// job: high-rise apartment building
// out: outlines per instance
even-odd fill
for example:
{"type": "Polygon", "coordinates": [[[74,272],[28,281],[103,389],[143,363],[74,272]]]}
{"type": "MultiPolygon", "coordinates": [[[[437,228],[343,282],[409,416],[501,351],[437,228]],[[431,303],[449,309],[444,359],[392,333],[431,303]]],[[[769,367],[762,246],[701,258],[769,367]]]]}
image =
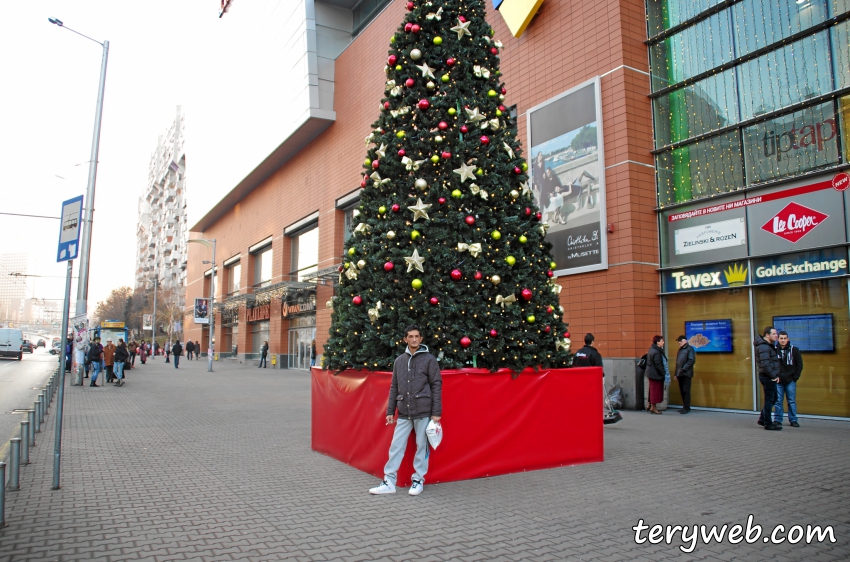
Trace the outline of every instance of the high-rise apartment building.
{"type": "Polygon", "coordinates": [[[0,322],[19,322],[21,317],[21,308],[27,293],[26,276],[28,268],[28,255],[20,253],[0,255],[0,322]]]}
{"type": "Polygon", "coordinates": [[[177,106],[175,118],[166,134],[159,137],[157,147],[151,158],[147,184],[138,204],[136,288],[142,287],[157,275],[161,289],[177,289],[182,303],[187,259],[186,244],[188,229],[187,225],[186,170],[184,143],[185,122],[181,106],[177,106]]]}

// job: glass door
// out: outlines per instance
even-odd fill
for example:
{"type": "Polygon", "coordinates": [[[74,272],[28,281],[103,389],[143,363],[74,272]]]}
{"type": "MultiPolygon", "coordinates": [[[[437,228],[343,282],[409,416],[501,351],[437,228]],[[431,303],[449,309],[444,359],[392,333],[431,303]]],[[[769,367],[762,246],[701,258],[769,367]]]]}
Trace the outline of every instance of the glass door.
{"type": "Polygon", "coordinates": [[[289,332],[289,368],[307,370],[310,368],[311,356],[311,347],[312,341],[315,337],[315,327],[291,329],[289,332]]]}

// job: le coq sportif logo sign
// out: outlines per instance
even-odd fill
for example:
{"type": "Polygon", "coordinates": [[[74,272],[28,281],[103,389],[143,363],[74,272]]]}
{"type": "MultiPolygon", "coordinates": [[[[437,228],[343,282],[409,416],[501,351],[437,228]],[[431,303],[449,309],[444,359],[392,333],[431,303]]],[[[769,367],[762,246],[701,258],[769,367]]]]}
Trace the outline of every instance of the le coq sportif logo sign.
{"type": "Polygon", "coordinates": [[[792,201],[760,228],[793,243],[797,242],[828,218],[829,216],[819,211],[806,207],[792,201]]]}

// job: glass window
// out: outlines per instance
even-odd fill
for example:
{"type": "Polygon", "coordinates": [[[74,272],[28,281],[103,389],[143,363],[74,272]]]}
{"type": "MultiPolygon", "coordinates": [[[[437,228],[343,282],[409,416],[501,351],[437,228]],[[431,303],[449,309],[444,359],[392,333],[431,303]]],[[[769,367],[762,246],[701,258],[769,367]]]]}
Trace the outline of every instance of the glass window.
{"type": "Polygon", "coordinates": [[[390,0],[362,0],[353,11],[353,21],[355,32],[364,27],[379,13],[380,9],[387,4],[390,0]]]}
{"type": "MultiPolygon", "coordinates": [[[[753,348],[748,289],[737,289],[664,296],[663,300],[665,320],[665,339],[668,359],[674,364],[678,346],[674,338],[685,333],[685,323],[690,321],[732,319],[732,353],[697,353],[692,384],[692,406],[753,410],[753,374],[751,358],[753,348]]],[[[670,401],[674,404],[682,404],[678,386],[674,381],[670,388],[670,401]]]]}
{"type": "Polygon", "coordinates": [[[838,133],[838,124],[832,100],[831,101],[745,128],[743,132],[744,139],[747,182],[751,184],[801,174],[839,162],[838,133]]]}
{"type": "MultiPolygon", "coordinates": [[[[755,315],[759,328],[772,325],[774,316],[785,316],[823,314],[832,314],[833,322],[834,352],[803,352],[803,370],[796,389],[797,413],[846,417],[850,416],[850,403],[847,398],[850,387],[850,325],[847,281],[843,279],[822,280],[754,288],[755,315]]],[[[794,334],[789,330],[790,343],[800,342],[804,336],[794,334]]]]}
{"type": "Polygon", "coordinates": [[[745,0],[731,7],[735,23],[736,49],[736,56],[742,56],[783,39],[798,32],[811,27],[827,19],[826,0],[745,0]]]}
{"type": "Polygon", "coordinates": [[[830,18],[850,11],[850,0],[831,0],[829,7],[830,7],[830,18]]]}
{"type": "Polygon", "coordinates": [[[832,50],[835,79],[835,89],[840,89],[850,86],[850,19],[840,24],[833,26],[830,30],[832,45],[832,50]]]}
{"type": "Polygon", "coordinates": [[[656,145],[658,147],[683,140],[733,124],[738,121],[737,97],[735,91],[734,70],[728,70],[702,80],[690,86],[669,93],[654,100],[656,145]]]}
{"type": "Polygon", "coordinates": [[[707,139],[657,155],[656,160],[658,183],[659,205],[663,206],[732,191],[742,188],[744,184],[741,149],[738,132],[735,131],[707,139]]]}
{"type": "Polygon", "coordinates": [[[739,66],[741,107],[742,121],[832,91],[832,80],[830,54],[828,46],[828,32],[824,31],[773,51],[739,66]]]}
{"type": "Polygon", "coordinates": [[[291,268],[291,275],[297,275],[297,280],[301,282],[307,274],[314,273],[318,270],[319,242],[319,228],[315,228],[292,237],[291,257],[292,261],[291,268]]]}
{"type": "Polygon", "coordinates": [[[259,358],[259,354],[264,343],[269,340],[270,328],[270,323],[267,319],[266,321],[261,321],[251,324],[251,353],[257,354],[257,358],[259,358]]]}
{"type": "Polygon", "coordinates": [[[722,11],[650,47],[650,54],[652,73],[652,90],[656,91],[712,69],[733,59],[732,37],[731,28],[727,11],[722,11]]]}
{"type": "Polygon", "coordinates": [[[352,235],[352,231],[354,227],[354,211],[359,205],[359,200],[358,202],[344,211],[344,227],[343,231],[344,239],[344,244],[350,239],[352,235]]]}
{"type": "Polygon", "coordinates": [[[236,294],[239,292],[241,284],[241,262],[237,262],[228,267],[227,277],[228,279],[228,287],[227,294],[230,295],[236,294]]]}
{"type": "Polygon", "coordinates": [[[273,255],[272,248],[268,246],[268,248],[254,255],[254,287],[264,287],[271,284],[272,276],[272,265],[273,255]]]}
{"type": "Polygon", "coordinates": [[[850,96],[845,96],[838,99],[844,154],[843,159],[844,163],[850,161],[850,96]]]}
{"type": "Polygon", "coordinates": [[[648,36],[652,37],[663,31],[680,24],[700,14],[723,0],[647,0],[648,36]]]}

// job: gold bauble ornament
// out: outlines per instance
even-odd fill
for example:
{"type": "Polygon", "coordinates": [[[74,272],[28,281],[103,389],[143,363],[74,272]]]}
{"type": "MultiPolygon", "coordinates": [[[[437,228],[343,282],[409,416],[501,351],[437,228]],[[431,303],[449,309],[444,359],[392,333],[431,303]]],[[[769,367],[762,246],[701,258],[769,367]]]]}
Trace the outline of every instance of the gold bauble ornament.
{"type": "Polygon", "coordinates": [[[366,264],[367,263],[363,260],[359,260],[357,263],[357,267],[360,269],[361,269],[365,268],[366,264]]]}
{"type": "Polygon", "coordinates": [[[491,283],[492,283],[495,285],[497,285],[501,283],[501,279],[499,275],[492,275],[490,279],[491,283]]]}
{"type": "Polygon", "coordinates": [[[510,195],[513,199],[517,199],[519,196],[520,195],[518,191],[516,190],[512,190],[510,191],[510,195]]]}
{"type": "Polygon", "coordinates": [[[396,235],[397,234],[393,231],[389,231],[386,233],[386,237],[391,240],[395,239],[396,235]]]}

